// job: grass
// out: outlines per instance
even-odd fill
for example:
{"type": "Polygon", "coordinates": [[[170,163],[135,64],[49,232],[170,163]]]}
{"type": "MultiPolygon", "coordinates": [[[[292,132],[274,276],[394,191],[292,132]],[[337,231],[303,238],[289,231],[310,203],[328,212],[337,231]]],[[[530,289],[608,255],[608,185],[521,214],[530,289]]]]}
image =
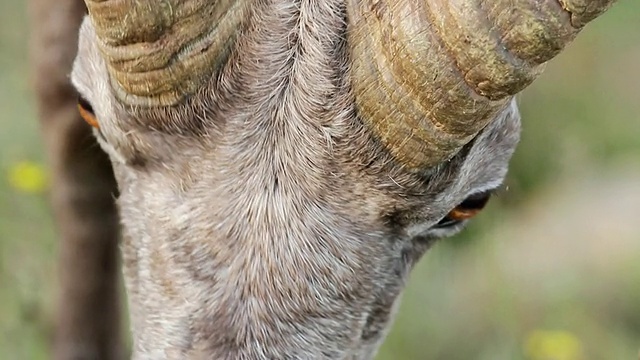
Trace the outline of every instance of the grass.
{"type": "MultiPolygon", "coordinates": [[[[461,236],[438,244],[414,270],[396,323],[378,359],[520,359],[541,360],[545,351],[551,351],[553,360],[603,359],[634,359],[640,348],[640,238],[637,222],[640,201],[633,206],[640,192],[640,175],[629,170],[640,163],[640,44],[640,2],[623,0],[611,12],[584,31],[583,35],[550,65],[540,80],[519,97],[524,121],[523,139],[514,158],[505,190],[461,236]]],[[[10,184],[10,171],[18,164],[29,161],[46,168],[29,82],[26,46],[26,16],[23,2],[0,2],[0,270],[0,359],[47,359],[55,288],[55,232],[46,192],[23,192],[10,184]]]]}

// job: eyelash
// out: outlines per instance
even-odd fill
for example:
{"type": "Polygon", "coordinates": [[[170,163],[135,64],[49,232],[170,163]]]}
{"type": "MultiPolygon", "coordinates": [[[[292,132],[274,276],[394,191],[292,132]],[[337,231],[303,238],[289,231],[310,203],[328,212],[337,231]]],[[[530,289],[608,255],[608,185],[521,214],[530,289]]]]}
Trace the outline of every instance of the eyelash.
{"type": "Polygon", "coordinates": [[[94,111],[92,107],[88,101],[82,97],[79,97],[77,104],[78,110],[80,115],[86,123],[87,123],[91,126],[99,130],[99,124],[95,115],[94,111]]]}
{"type": "Polygon", "coordinates": [[[486,191],[480,193],[474,194],[468,197],[453,209],[442,219],[435,225],[435,228],[445,228],[454,226],[477,215],[487,204],[492,194],[492,191],[486,191]]]}

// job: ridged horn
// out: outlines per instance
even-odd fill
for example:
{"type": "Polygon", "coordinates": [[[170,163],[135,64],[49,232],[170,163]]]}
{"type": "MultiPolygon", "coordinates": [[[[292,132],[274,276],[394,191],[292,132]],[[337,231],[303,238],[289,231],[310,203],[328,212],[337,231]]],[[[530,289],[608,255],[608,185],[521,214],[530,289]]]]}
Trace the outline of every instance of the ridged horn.
{"type": "Polygon", "coordinates": [[[125,105],[154,106],[174,105],[199,89],[226,55],[227,51],[244,16],[247,0],[85,0],[98,39],[101,52],[106,61],[116,95],[125,105]]]}
{"type": "Polygon", "coordinates": [[[616,0],[347,0],[348,38],[352,60],[352,84],[357,108],[360,116],[373,133],[400,163],[413,170],[428,168],[450,158],[492,120],[514,96],[527,86],[542,72],[544,65],[572,41],[584,25],[606,11],[616,0]]]}

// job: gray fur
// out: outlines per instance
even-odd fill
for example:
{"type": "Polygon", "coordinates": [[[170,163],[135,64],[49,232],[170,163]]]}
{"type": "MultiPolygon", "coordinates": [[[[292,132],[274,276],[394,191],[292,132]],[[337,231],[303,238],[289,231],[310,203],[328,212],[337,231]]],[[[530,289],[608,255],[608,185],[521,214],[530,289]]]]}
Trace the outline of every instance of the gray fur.
{"type": "Polygon", "coordinates": [[[118,202],[123,230],[122,249],[134,338],[134,359],[372,359],[392,320],[395,306],[411,268],[436,238],[452,235],[461,229],[436,230],[431,227],[469,195],[500,186],[519,137],[520,122],[515,102],[452,159],[416,175],[399,166],[371,135],[357,115],[349,85],[348,57],[345,47],[345,20],[343,0],[257,1],[246,28],[237,41],[227,62],[201,91],[186,103],[173,108],[139,109],[123,107],[112,94],[106,67],[99,53],[91,23],[86,18],[80,32],[80,46],[72,77],[74,84],[94,108],[100,124],[99,141],[111,157],[120,191],[118,202]]]}

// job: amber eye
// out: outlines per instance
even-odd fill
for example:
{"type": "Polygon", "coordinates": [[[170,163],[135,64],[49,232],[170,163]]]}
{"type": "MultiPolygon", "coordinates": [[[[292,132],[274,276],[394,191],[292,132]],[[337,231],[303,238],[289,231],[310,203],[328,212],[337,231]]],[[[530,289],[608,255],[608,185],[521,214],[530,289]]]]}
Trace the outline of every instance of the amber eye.
{"type": "Polygon", "coordinates": [[[99,125],[95,115],[92,107],[87,100],[86,101],[83,97],[79,97],[77,105],[80,116],[90,125],[95,128],[99,128],[99,125]]]}
{"type": "Polygon", "coordinates": [[[446,227],[455,225],[463,221],[471,218],[478,214],[487,204],[492,193],[488,191],[469,196],[461,203],[449,212],[436,226],[438,228],[446,227]]]}

